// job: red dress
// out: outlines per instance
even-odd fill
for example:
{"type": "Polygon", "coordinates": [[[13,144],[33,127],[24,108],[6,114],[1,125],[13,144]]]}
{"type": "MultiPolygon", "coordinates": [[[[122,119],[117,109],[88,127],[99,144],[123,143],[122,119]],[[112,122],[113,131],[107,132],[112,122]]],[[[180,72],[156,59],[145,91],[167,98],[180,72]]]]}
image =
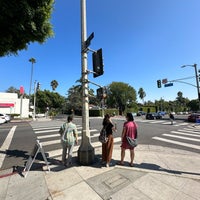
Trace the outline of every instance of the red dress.
{"type": "Polygon", "coordinates": [[[127,138],[126,140],[126,136],[128,136],[134,139],[136,138],[137,125],[136,124],[134,121],[129,121],[124,123],[124,127],[126,130],[125,134],[122,140],[122,145],[120,146],[124,149],[131,149],[131,150],[135,148],[133,147],[131,147],[128,143],[127,138]]]}

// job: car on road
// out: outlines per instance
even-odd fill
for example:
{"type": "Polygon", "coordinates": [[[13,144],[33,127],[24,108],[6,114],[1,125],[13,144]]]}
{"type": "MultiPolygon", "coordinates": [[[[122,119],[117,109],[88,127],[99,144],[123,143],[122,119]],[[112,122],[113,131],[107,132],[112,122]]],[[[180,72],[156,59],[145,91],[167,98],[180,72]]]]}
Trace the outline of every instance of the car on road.
{"type": "Polygon", "coordinates": [[[0,124],[2,124],[6,122],[6,120],[0,117],[0,124]]]}
{"type": "MultiPolygon", "coordinates": [[[[187,122],[196,122],[198,118],[200,120],[200,113],[193,113],[189,115],[187,120],[189,121],[187,122]]],[[[198,122],[200,123],[200,121],[198,122]]]]}
{"type": "Polygon", "coordinates": [[[10,121],[10,116],[2,113],[0,113],[0,117],[2,120],[0,121],[5,121],[2,123],[6,123],[10,121]]]}
{"type": "Polygon", "coordinates": [[[138,111],[137,114],[137,116],[142,116],[147,114],[143,111],[138,111]]]}
{"type": "Polygon", "coordinates": [[[158,113],[147,113],[146,115],[146,119],[151,120],[158,119],[162,119],[162,115],[161,115],[158,113]]]}

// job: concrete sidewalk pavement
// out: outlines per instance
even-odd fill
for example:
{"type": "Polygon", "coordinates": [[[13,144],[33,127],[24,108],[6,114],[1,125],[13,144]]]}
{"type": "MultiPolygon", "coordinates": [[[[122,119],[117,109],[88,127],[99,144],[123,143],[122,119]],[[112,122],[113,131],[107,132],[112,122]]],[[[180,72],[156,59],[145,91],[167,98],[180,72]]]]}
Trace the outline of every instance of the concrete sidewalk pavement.
{"type": "Polygon", "coordinates": [[[77,154],[74,155],[74,162],[72,166],[68,168],[61,165],[50,165],[51,172],[39,170],[30,171],[25,178],[17,174],[0,178],[0,200],[7,200],[13,199],[18,200],[70,200],[103,200],[111,199],[116,200],[120,199],[127,200],[136,199],[147,200],[181,200],[185,199],[190,200],[195,200],[200,199],[200,158],[199,154],[175,149],[146,145],[139,145],[135,150],[135,166],[131,167],[128,165],[129,161],[129,150],[126,151],[125,164],[123,167],[115,164],[120,158],[120,149],[119,144],[114,144],[112,165],[108,168],[102,166],[100,162],[101,148],[95,148],[96,162],[91,166],[82,166],[78,165],[76,156],[77,154]]]}

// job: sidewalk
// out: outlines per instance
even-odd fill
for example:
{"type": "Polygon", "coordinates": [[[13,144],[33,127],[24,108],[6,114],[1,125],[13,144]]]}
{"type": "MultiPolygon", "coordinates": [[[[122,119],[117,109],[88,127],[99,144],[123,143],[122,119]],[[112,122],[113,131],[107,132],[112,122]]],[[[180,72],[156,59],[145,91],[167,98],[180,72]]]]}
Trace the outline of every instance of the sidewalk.
{"type": "Polygon", "coordinates": [[[135,167],[129,167],[128,163],[129,159],[129,153],[127,150],[125,160],[125,166],[120,166],[116,164],[120,157],[120,149],[119,144],[115,144],[113,152],[113,160],[112,165],[108,168],[100,166],[100,162],[101,148],[95,148],[96,162],[91,166],[81,166],[77,164],[77,154],[74,155],[74,163],[71,167],[67,168],[60,165],[50,165],[51,171],[33,170],[28,173],[26,178],[16,174],[2,178],[0,178],[0,200],[8,200],[12,199],[19,200],[89,200],[106,200],[110,199],[117,200],[132,200],[130,199],[139,200],[181,200],[185,199],[190,200],[195,200],[200,199],[200,158],[199,154],[180,150],[155,146],[143,145],[139,145],[135,151],[135,167]]]}

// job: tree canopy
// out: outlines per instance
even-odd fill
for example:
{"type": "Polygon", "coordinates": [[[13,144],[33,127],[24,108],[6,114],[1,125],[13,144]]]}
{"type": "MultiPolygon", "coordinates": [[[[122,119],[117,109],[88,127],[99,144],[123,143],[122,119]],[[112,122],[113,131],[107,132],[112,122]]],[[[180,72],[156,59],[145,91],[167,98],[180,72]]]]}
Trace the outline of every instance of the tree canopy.
{"type": "Polygon", "coordinates": [[[55,90],[59,84],[58,83],[56,80],[52,80],[51,83],[52,90],[55,91],[55,90]]]}
{"type": "Polygon", "coordinates": [[[41,43],[45,42],[47,38],[51,37],[53,35],[52,26],[49,20],[50,20],[51,15],[53,8],[54,0],[11,0],[13,1],[5,0],[0,0],[0,23],[1,27],[0,36],[1,40],[0,41],[0,56],[10,55],[12,54],[16,55],[19,50],[27,49],[30,42],[37,42],[41,43]]]}
{"type": "Polygon", "coordinates": [[[111,107],[119,108],[119,112],[120,114],[124,112],[125,108],[134,104],[136,100],[136,92],[134,88],[126,83],[120,82],[112,82],[108,87],[108,92],[107,90],[108,95],[107,104],[110,108],[111,107]]]}

